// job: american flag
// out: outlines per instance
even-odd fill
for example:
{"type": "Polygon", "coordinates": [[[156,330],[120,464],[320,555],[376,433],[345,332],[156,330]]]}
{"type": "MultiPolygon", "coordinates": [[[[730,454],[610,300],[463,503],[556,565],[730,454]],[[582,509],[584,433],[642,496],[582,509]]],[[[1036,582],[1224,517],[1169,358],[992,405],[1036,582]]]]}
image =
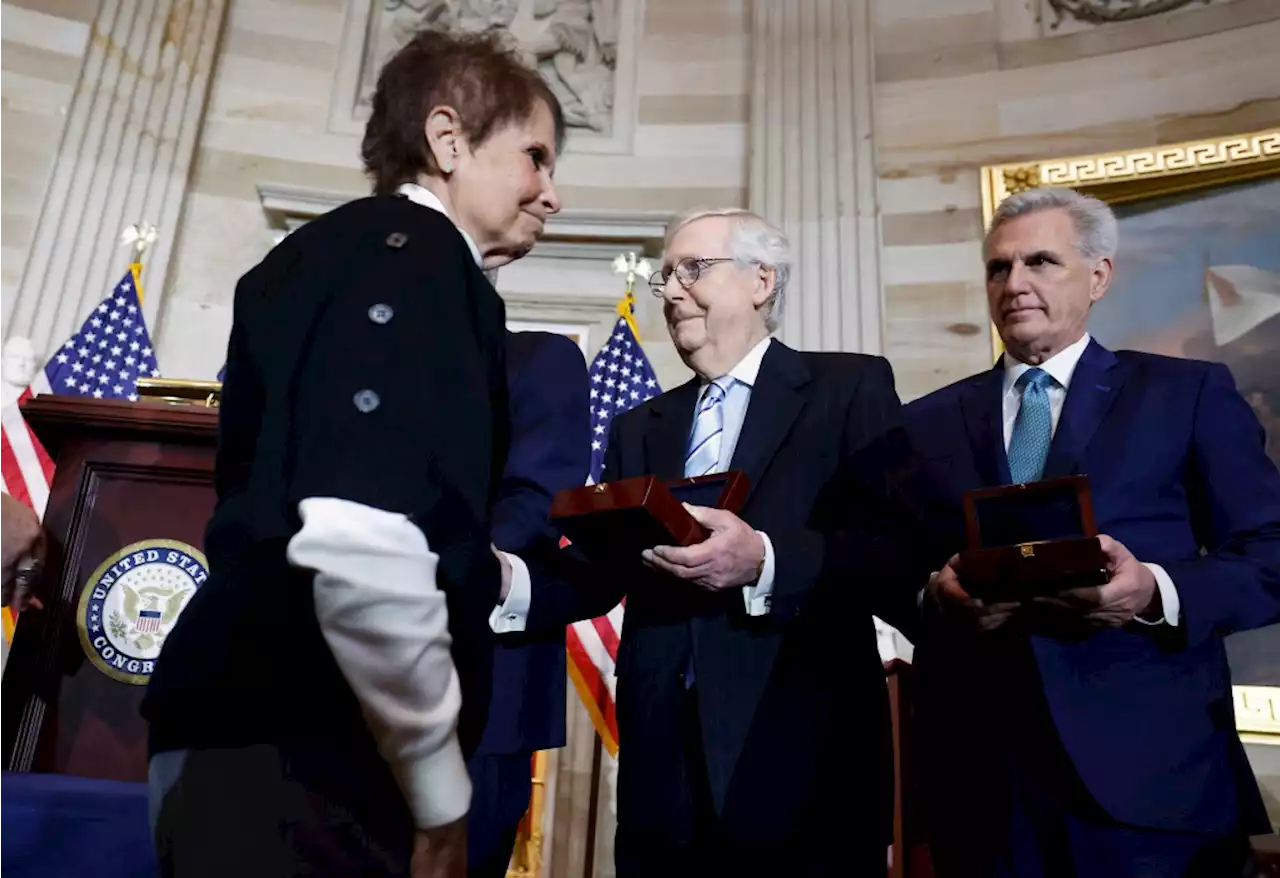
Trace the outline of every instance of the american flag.
{"type": "Polygon", "coordinates": [[[77,333],[67,340],[46,366],[44,372],[52,393],[90,397],[97,399],[124,399],[137,401],[137,379],[160,376],[154,351],[143,316],[135,279],[131,270],[116,287],[113,293],[96,307],[77,333]]]}
{"type": "MultiPolygon", "coordinates": [[[[156,358],[142,312],[137,278],[142,266],[134,264],[113,291],[90,314],[76,334],[66,340],[15,403],[0,412],[0,487],[43,517],[54,472],[54,464],[20,414],[19,404],[42,393],[135,401],[138,378],[159,376],[156,358]]],[[[3,620],[6,640],[12,637],[13,620],[6,607],[3,620]]]]}
{"type": "MultiPolygon", "coordinates": [[[[599,482],[612,418],[661,393],[656,376],[640,345],[631,318],[620,316],[609,340],[594,358],[589,369],[592,431],[591,483],[599,482]]],[[[615,707],[616,683],[615,666],[624,610],[621,603],[606,615],[570,625],[566,633],[569,674],[604,744],[612,755],[617,756],[618,740],[615,707]]],[[[620,312],[630,314],[629,298],[620,308],[620,312]]]]}

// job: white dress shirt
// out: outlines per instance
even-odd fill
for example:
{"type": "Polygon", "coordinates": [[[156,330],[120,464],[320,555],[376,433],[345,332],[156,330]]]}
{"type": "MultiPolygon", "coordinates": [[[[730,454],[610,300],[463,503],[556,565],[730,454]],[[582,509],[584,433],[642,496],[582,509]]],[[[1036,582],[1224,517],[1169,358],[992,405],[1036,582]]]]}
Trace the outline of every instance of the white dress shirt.
{"type": "MultiPolygon", "coordinates": [[[[1074,372],[1092,338],[1086,333],[1081,339],[1046,360],[1039,367],[1056,381],[1046,391],[1050,404],[1052,430],[1055,434],[1074,372]]],[[[1017,380],[1032,367],[1015,359],[1007,351],[1003,357],[1004,375],[1002,405],[1004,447],[1007,453],[1022,399],[1022,391],[1016,387],[1017,380]]],[[[1156,581],[1163,608],[1163,622],[1172,626],[1179,625],[1180,599],[1171,578],[1161,565],[1146,563],[1156,581]]],[[[1137,618],[1138,623],[1159,624],[1159,620],[1153,621],[1137,618]]]]}
{"type": "MultiPolygon", "coordinates": [[[[291,540],[286,552],[291,565],[314,570],[313,589],[315,610],[321,631],[342,673],[359,700],[382,757],[387,760],[420,829],[438,826],[460,819],[469,809],[471,786],[457,735],[457,720],[461,705],[460,683],[451,656],[446,599],[436,582],[438,555],[432,552],[422,531],[405,516],[339,498],[315,497],[302,500],[298,508],[303,527],[291,540]]],[[[445,213],[443,205],[432,193],[417,184],[404,184],[398,191],[419,205],[445,213]]],[[[459,228],[478,264],[481,256],[473,240],[459,228]]]]}
{"type": "MultiPolygon", "coordinates": [[[[749,351],[726,375],[733,381],[728,382],[722,404],[723,424],[719,459],[714,472],[721,473],[729,470],[739,439],[753,390],[763,358],[771,342],[771,338],[766,337],[749,351]]],[[[744,586],[743,593],[746,612],[752,616],[763,616],[769,613],[775,570],[775,557],[771,541],[765,532],[757,531],[764,542],[764,562],[758,582],[744,586]]],[[[703,391],[711,382],[703,380],[703,391]]],[[[695,418],[698,405],[695,401],[695,418]]],[[[727,382],[721,380],[722,387],[727,382]]]]}
{"type": "MultiPolygon", "coordinates": [[[[765,337],[726,375],[734,380],[729,382],[722,405],[724,418],[720,452],[715,472],[727,472],[738,442],[753,388],[756,382],[761,363],[771,341],[765,337]]],[[[513,573],[512,582],[506,601],[495,608],[490,618],[491,629],[500,634],[525,631],[531,600],[531,583],[526,565],[516,557],[508,555],[512,560],[513,573]]],[[[769,613],[775,568],[774,550],[768,535],[758,530],[764,545],[764,561],[759,580],[743,588],[744,605],[749,616],[763,616],[769,613]]],[[[702,395],[701,391],[695,399],[695,412],[702,395]]],[[[702,383],[703,390],[711,382],[705,379],[702,383]]]]}

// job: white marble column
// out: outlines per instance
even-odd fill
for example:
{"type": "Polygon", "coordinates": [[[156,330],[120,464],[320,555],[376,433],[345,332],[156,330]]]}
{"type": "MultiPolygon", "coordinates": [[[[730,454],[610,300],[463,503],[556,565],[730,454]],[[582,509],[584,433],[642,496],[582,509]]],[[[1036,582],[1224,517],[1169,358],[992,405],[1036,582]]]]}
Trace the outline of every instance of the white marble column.
{"type": "Polygon", "coordinates": [[[102,299],[127,268],[130,251],[119,246],[119,236],[128,224],[146,220],[159,226],[160,238],[144,258],[144,311],[150,331],[156,332],[169,258],[187,187],[188,174],[206,104],[209,82],[227,0],[103,0],[92,29],[80,81],[76,86],[20,287],[5,307],[5,336],[29,336],[43,358],[77,329],[95,303],[102,299]]]}
{"type": "Polygon", "coordinates": [[[800,349],[881,352],[882,342],[876,178],[871,134],[873,82],[870,0],[753,0],[750,209],[781,225],[794,243],[797,268],[787,294],[779,335],[787,343],[800,349]]]}

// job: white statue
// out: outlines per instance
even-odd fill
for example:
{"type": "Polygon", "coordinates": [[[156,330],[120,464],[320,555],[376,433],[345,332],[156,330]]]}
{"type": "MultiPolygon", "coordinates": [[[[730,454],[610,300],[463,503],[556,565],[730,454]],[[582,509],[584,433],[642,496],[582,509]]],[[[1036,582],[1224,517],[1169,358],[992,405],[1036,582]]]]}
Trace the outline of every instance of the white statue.
{"type": "Polygon", "coordinates": [[[2,354],[2,363],[0,363],[0,409],[6,409],[15,402],[30,385],[34,378],[39,367],[39,361],[32,342],[26,337],[14,336],[4,343],[2,354]]]}

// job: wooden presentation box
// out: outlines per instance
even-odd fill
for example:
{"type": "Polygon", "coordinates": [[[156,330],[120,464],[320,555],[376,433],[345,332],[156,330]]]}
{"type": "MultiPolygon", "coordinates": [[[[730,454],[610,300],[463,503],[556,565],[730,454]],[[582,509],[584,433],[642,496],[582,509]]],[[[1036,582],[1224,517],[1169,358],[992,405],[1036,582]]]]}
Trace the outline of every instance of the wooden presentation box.
{"type": "Polygon", "coordinates": [[[1105,584],[1108,578],[1106,559],[1099,542],[1087,476],[1075,475],[1050,480],[969,491],[963,496],[967,546],[960,556],[961,576],[966,589],[975,597],[988,602],[1016,601],[1042,596],[1050,596],[1073,588],[1105,584]]]}
{"type": "Polygon", "coordinates": [[[554,497],[550,515],[552,525],[595,562],[631,566],[639,562],[641,551],[660,545],[693,545],[706,539],[710,533],[684,509],[683,504],[721,508],[738,513],[748,493],[748,479],[741,471],[730,472],[674,481],[665,481],[655,476],[641,476],[561,491],[554,497]]]}

